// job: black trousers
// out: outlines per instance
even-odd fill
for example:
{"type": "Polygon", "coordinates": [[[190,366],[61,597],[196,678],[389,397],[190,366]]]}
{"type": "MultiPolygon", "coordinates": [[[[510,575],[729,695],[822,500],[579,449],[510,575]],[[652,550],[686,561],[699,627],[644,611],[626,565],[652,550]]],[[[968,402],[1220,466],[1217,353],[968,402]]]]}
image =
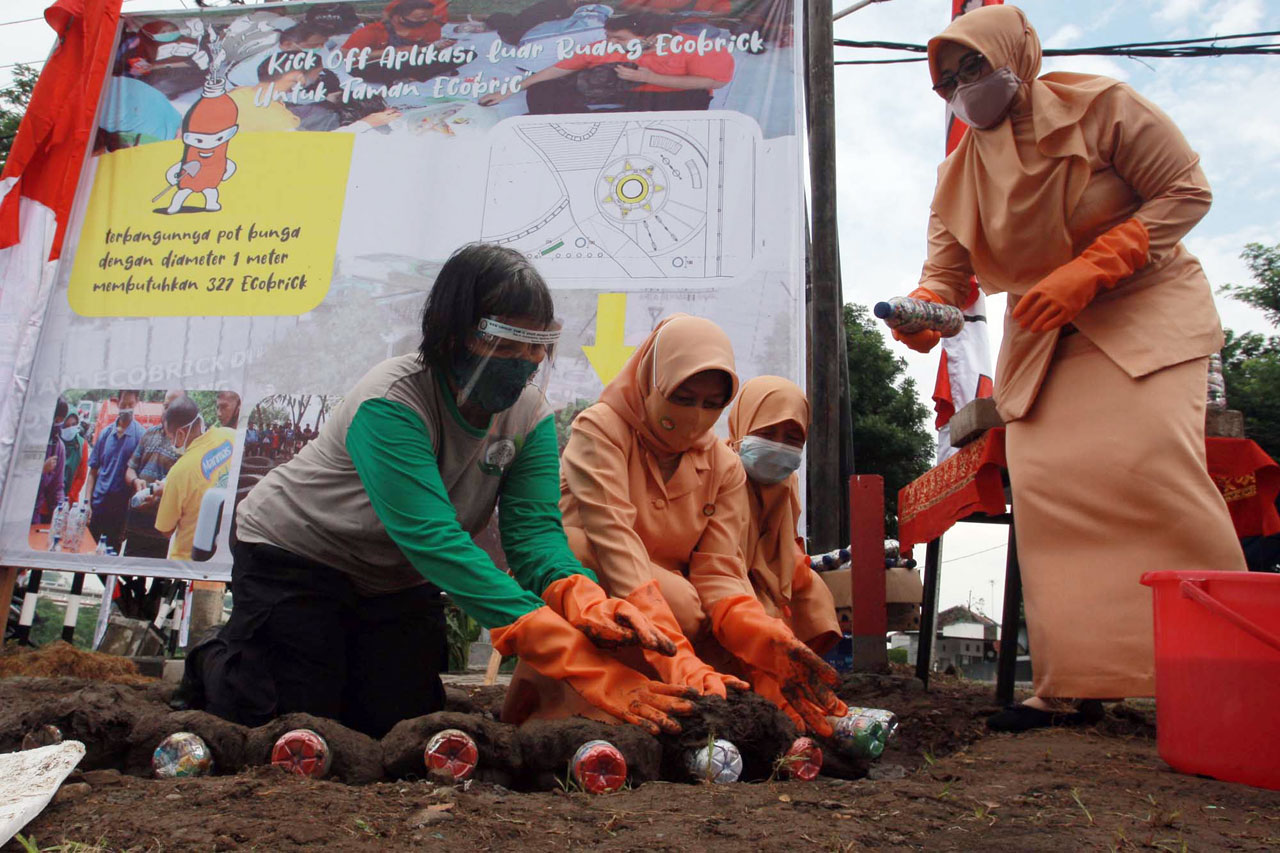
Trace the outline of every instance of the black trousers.
{"type": "Polygon", "coordinates": [[[530,86],[526,90],[529,115],[601,112],[678,110],[683,111],[707,110],[711,100],[710,92],[700,89],[669,92],[631,91],[619,92],[618,106],[593,110],[577,87],[574,76],[570,75],[530,86]]]}
{"type": "Polygon", "coordinates": [[[448,666],[444,604],[440,591],[429,584],[382,596],[361,597],[344,573],[273,546],[241,542],[233,547],[233,614],[216,639],[194,649],[187,663],[201,683],[207,712],[252,727],[293,711],[334,719],[373,737],[381,737],[401,720],[443,709],[444,691],[438,674],[448,666]]]}

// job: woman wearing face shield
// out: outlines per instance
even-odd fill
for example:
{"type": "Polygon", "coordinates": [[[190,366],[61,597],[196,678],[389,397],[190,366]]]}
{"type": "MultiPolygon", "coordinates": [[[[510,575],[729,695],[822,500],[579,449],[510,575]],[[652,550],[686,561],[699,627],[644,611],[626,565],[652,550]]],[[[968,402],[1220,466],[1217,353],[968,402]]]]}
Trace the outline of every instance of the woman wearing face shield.
{"type": "Polygon", "coordinates": [[[749,512],[742,536],[742,550],[752,586],[767,614],[784,620],[798,639],[823,656],[839,642],[841,634],[830,589],[810,570],[809,559],[797,531],[800,509],[798,471],[810,421],[810,404],[800,387],[781,377],[761,376],[745,382],[728,415],[729,447],[739,454],[747,477],[746,497],[749,512]]]}
{"type": "MultiPolygon", "coordinates": [[[[1016,7],[992,5],[958,18],[927,46],[934,88],[971,128],[939,169],[929,226],[929,250],[915,298],[960,306],[972,274],[987,293],[1008,293],[1005,333],[998,361],[995,399],[1007,426],[1007,451],[1035,683],[1035,697],[990,718],[989,726],[1006,731],[1098,719],[1105,698],[1153,695],[1152,604],[1139,579],[1145,570],[1245,569],[1225,504],[1206,472],[1203,441],[1207,357],[1223,345],[1219,320],[1201,264],[1179,242],[1207,211],[1212,197],[1194,151],[1166,115],[1123,83],[1100,76],[1057,72],[1038,77],[1041,49],[1035,31],[1016,7]]],[[[894,336],[922,353],[938,343],[938,334],[928,331],[894,336]]]]}
{"type": "MultiPolygon", "coordinates": [[[[561,506],[571,547],[583,564],[595,570],[606,590],[644,612],[676,647],[675,656],[666,657],[644,650],[636,665],[665,682],[724,697],[727,690],[753,688],[785,709],[798,725],[829,735],[828,714],[843,713],[844,707],[830,690],[837,674],[797,638],[782,620],[769,616],[755,596],[738,547],[746,521],[746,482],[741,463],[711,429],[738,389],[732,349],[726,334],[710,320],[677,314],[664,320],[642,343],[596,403],[576,417],[562,461],[561,506]],[[716,668],[738,672],[746,681],[716,668]]],[[[517,721],[532,715],[560,716],[568,712],[582,713],[548,681],[524,670],[514,678],[503,715],[517,721]]]]}
{"type": "Polygon", "coordinates": [[[191,653],[183,692],[190,704],[250,726],[296,710],[328,717],[377,737],[399,721],[441,709],[445,698],[438,674],[447,665],[442,592],[491,632],[494,646],[551,679],[563,679],[586,701],[653,733],[680,729],[670,715],[691,710],[683,689],[653,683],[598,651],[634,644],[660,655],[675,651],[643,615],[625,602],[611,601],[569,550],[558,513],[558,460],[553,418],[535,378],[544,371],[558,331],[549,290],[538,272],[517,251],[479,243],[459,249],[441,268],[424,308],[421,351],[379,363],[344,397],[317,438],[263,478],[238,507],[232,580],[235,608],[221,635],[191,653]],[[501,571],[471,539],[487,526],[495,508],[511,576],[501,571]]]}

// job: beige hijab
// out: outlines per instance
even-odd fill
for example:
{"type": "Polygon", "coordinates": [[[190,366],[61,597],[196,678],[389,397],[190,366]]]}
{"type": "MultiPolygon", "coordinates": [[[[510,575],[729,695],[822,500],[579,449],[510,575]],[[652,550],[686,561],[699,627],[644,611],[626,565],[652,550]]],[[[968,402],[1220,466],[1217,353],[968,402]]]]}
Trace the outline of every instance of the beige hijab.
{"type": "Polygon", "coordinates": [[[730,400],[737,393],[738,383],[732,347],[728,337],[721,328],[709,320],[682,314],[676,314],[662,320],[632,355],[620,372],[603,391],[600,400],[614,410],[636,433],[641,443],[656,454],[665,455],[709,448],[717,440],[712,429],[719,412],[707,413],[707,427],[689,446],[673,445],[653,412],[662,408],[666,398],[687,379],[702,371],[717,370],[729,375],[731,382],[730,400]],[[649,400],[656,393],[661,399],[649,400]]]}
{"type": "Polygon", "coordinates": [[[1038,78],[1042,48],[1035,31],[1020,8],[1004,5],[981,7],[958,18],[928,44],[929,69],[935,84],[939,78],[938,53],[942,42],[954,42],[984,55],[993,68],[1007,66],[1024,82],[1016,97],[1010,117],[991,129],[969,131],[940,167],[932,208],[955,238],[968,250],[979,279],[987,289],[1024,293],[1049,271],[1075,256],[1068,221],[1091,175],[1087,144],[1078,124],[1093,102],[1119,81],[1101,76],[1055,72],[1038,78]]]}
{"type": "MultiPolygon", "coordinates": [[[[787,480],[770,486],[747,479],[751,512],[744,533],[743,547],[745,563],[754,583],[780,608],[791,601],[796,554],[795,537],[800,510],[797,475],[793,473],[787,480]]],[[[803,391],[795,384],[781,377],[761,376],[745,383],[728,416],[729,446],[736,451],[745,437],[755,431],[790,421],[800,426],[807,436],[810,420],[810,405],[803,391]]]]}

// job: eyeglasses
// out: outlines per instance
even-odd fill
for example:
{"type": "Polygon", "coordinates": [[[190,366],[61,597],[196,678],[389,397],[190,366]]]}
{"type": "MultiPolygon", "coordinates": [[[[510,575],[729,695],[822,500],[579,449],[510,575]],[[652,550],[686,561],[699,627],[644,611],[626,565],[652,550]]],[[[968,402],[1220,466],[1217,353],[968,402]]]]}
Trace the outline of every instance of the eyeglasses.
{"type": "Polygon", "coordinates": [[[945,97],[960,84],[965,84],[974,82],[980,78],[986,64],[986,59],[982,54],[974,52],[969,54],[962,58],[955,73],[949,73],[941,77],[938,83],[931,87],[934,91],[945,97]]]}

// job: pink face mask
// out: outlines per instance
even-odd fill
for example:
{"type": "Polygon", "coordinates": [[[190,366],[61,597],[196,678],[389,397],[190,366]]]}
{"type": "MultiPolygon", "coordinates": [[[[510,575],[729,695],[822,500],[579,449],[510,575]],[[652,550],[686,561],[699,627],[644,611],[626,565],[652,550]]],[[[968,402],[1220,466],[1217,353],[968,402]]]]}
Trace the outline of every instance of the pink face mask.
{"type": "Polygon", "coordinates": [[[958,85],[948,102],[957,117],[970,127],[981,130],[994,127],[1004,119],[1022,82],[1007,65],[976,81],[958,85]]]}

